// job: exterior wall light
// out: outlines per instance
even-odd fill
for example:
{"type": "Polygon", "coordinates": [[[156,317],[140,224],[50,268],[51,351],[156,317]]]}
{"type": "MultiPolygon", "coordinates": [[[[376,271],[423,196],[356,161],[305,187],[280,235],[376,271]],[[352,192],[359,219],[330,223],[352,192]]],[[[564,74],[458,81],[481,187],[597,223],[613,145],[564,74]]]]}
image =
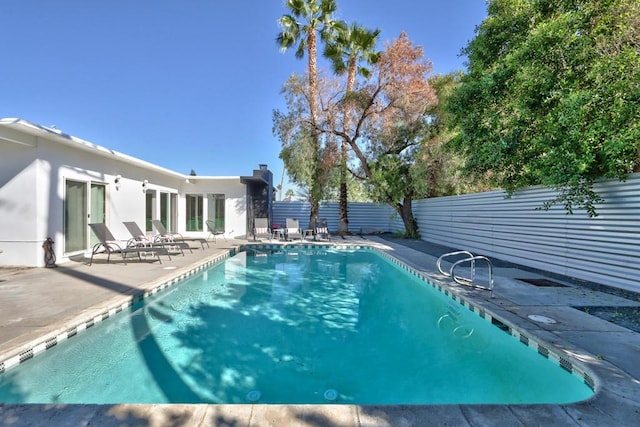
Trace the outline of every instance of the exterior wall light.
{"type": "Polygon", "coordinates": [[[115,176],[115,180],[114,181],[116,190],[119,190],[121,185],[121,178],[122,178],[120,174],[119,174],[115,176]]]}
{"type": "Polygon", "coordinates": [[[142,183],[142,189],[143,193],[146,193],[147,191],[148,180],[145,179],[142,183]]]}

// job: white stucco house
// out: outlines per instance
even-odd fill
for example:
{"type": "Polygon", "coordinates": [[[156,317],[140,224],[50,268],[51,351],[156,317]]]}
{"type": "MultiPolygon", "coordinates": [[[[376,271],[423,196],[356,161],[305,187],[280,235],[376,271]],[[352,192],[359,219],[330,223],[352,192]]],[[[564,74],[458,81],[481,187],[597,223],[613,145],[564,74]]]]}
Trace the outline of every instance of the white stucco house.
{"type": "Polygon", "coordinates": [[[254,218],[258,216],[271,216],[273,192],[272,175],[266,165],[261,165],[249,176],[192,176],[179,173],[66,134],[57,129],[43,126],[21,119],[0,117],[0,251],[0,266],[26,266],[41,267],[45,265],[42,244],[49,236],[55,241],[54,249],[58,264],[66,262],[73,256],[89,252],[97,240],[90,230],[88,223],[104,222],[118,239],[127,240],[130,236],[122,221],[135,221],[144,230],[152,234],[151,219],[160,219],[168,230],[176,231],[186,236],[208,237],[205,221],[210,218],[223,229],[227,238],[244,238],[251,230],[254,218]]]}

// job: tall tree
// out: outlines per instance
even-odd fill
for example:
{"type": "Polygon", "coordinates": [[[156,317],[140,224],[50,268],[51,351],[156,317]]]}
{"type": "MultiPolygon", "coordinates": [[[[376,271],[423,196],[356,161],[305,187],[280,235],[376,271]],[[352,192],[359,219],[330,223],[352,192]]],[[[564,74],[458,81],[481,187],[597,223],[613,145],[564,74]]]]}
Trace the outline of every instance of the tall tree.
{"type": "MultiPolygon", "coordinates": [[[[349,100],[355,87],[356,77],[358,73],[364,77],[369,77],[370,69],[359,64],[363,62],[369,65],[374,64],[380,55],[375,49],[380,30],[370,30],[355,23],[353,23],[337,33],[333,41],[325,45],[324,55],[332,62],[333,70],[336,74],[347,74],[346,88],[343,103],[343,130],[347,133],[351,123],[351,104],[349,100]]],[[[347,205],[348,199],[347,178],[348,142],[342,137],[340,165],[339,200],[340,211],[338,229],[338,233],[348,233],[348,216],[347,205]]]]}
{"type": "MultiPolygon", "coordinates": [[[[374,74],[350,94],[349,100],[353,113],[352,125],[347,129],[335,125],[340,121],[329,118],[323,124],[325,131],[334,133],[348,143],[358,161],[359,167],[351,171],[354,176],[366,181],[374,200],[387,203],[395,209],[405,225],[405,234],[409,237],[418,237],[419,231],[412,210],[412,199],[425,195],[424,180],[419,176],[420,151],[425,130],[428,125],[427,108],[436,102],[435,92],[427,80],[432,67],[430,62],[424,58],[423,48],[412,44],[403,31],[399,38],[388,44],[373,67],[374,74]]],[[[332,114],[341,115],[339,107],[332,114]]]]}
{"type": "Polygon", "coordinates": [[[437,197],[483,191],[495,189],[483,181],[474,182],[463,177],[460,171],[464,162],[462,156],[448,150],[448,144],[456,134],[456,128],[450,125],[451,115],[446,108],[449,98],[458,86],[463,75],[461,71],[451,73],[434,75],[429,78],[429,83],[436,92],[437,102],[427,108],[428,124],[425,130],[420,166],[425,170],[422,174],[427,185],[426,197],[437,197]]]}
{"type": "Polygon", "coordinates": [[[476,31],[476,35],[464,51],[468,57],[468,71],[448,104],[458,131],[451,147],[466,158],[465,169],[469,176],[487,179],[511,193],[528,185],[544,185],[558,190],[558,197],[545,203],[544,208],[560,202],[570,214],[575,207],[584,208],[590,216],[597,215],[596,207],[602,200],[593,190],[594,181],[602,177],[622,179],[640,166],[640,3],[636,0],[491,0],[488,4],[488,16],[476,31]]]}
{"type": "MultiPolygon", "coordinates": [[[[337,152],[336,137],[328,134],[314,133],[315,128],[311,127],[309,123],[309,106],[310,90],[306,76],[293,74],[287,80],[282,89],[287,106],[285,113],[278,110],[273,111],[273,134],[278,137],[282,145],[280,156],[291,180],[311,198],[311,190],[315,191],[314,199],[318,201],[323,200],[328,193],[328,186],[334,182],[335,168],[337,161],[337,152]]],[[[318,100],[325,105],[331,102],[328,98],[338,91],[335,86],[336,82],[329,79],[318,78],[318,100]]]]}
{"type": "MultiPolygon", "coordinates": [[[[337,9],[337,3],[333,0],[286,0],[285,5],[290,13],[284,15],[278,20],[282,30],[277,37],[277,44],[283,52],[297,45],[295,54],[296,58],[301,59],[307,54],[308,66],[309,100],[310,124],[310,135],[313,146],[311,169],[312,179],[322,173],[320,166],[321,160],[321,147],[320,136],[318,132],[318,107],[317,37],[319,33],[322,40],[329,40],[336,27],[341,25],[340,21],[335,20],[333,16],[337,9]]],[[[310,191],[311,210],[310,215],[310,223],[314,221],[318,213],[321,190],[318,183],[312,180],[310,191]]]]}

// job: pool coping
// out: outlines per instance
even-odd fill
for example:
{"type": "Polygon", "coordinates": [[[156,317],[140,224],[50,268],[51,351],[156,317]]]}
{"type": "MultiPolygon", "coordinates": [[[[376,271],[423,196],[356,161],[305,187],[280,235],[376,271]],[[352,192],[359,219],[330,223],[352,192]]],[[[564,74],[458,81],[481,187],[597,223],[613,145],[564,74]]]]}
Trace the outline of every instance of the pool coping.
{"type": "MultiPolygon", "coordinates": [[[[370,241],[347,244],[347,246],[375,248],[412,273],[419,276],[469,309],[509,327],[509,331],[515,338],[539,351],[543,348],[552,348],[551,354],[558,354],[557,362],[566,369],[570,366],[562,363],[563,359],[571,363],[587,381],[591,381],[595,389],[594,396],[584,401],[559,405],[555,404],[479,405],[474,404],[452,405],[350,405],[346,404],[300,405],[231,404],[227,405],[202,404],[186,405],[50,405],[0,404],[0,422],[15,417],[36,417],[48,414],[55,418],[67,415],[77,419],[105,420],[125,414],[146,414],[152,425],[162,425],[161,420],[178,413],[191,423],[206,425],[213,415],[219,419],[229,418],[246,420],[248,425],[277,425],[280,421],[291,420],[301,423],[305,420],[320,419],[329,422],[349,419],[348,424],[395,425],[399,422],[409,425],[421,425],[420,420],[437,416],[439,420],[450,420],[452,425],[492,425],[498,420],[513,421],[519,424],[539,423],[565,425],[569,423],[602,424],[623,423],[635,419],[640,413],[640,382],[609,362],[593,357],[578,361],[571,354],[579,354],[569,345],[550,341],[551,335],[539,337],[504,314],[486,309],[487,296],[448,283],[416,266],[398,253],[413,249],[406,248],[400,251],[394,247],[394,257],[382,248],[392,246],[387,242],[370,241]]],[[[201,270],[230,256],[233,250],[192,263],[185,271],[179,271],[169,279],[161,279],[140,295],[121,297],[122,301],[109,309],[77,317],[76,333],[108,318],[114,310],[122,309],[147,296],[152,295],[201,270]]],[[[20,363],[56,345],[50,340],[70,331],[74,326],[65,326],[22,348],[10,357],[13,363],[20,363]]],[[[0,354],[0,361],[6,362],[5,354],[0,354]]],[[[321,245],[335,245],[333,241],[321,245]]],[[[247,242],[246,247],[255,246],[247,242]]]]}

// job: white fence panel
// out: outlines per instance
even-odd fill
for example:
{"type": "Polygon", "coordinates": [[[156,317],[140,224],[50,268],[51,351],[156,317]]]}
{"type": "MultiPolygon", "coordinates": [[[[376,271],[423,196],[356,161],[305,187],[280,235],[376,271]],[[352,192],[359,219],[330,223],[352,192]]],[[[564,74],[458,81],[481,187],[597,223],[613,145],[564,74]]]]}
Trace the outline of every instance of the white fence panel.
{"type": "MultiPolygon", "coordinates": [[[[360,233],[364,231],[377,230],[388,232],[396,230],[398,220],[393,209],[389,206],[384,204],[364,203],[348,203],[349,232],[360,233]]],[[[280,226],[284,225],[287,218],[295,218],[299,219],[302,229],[308,227],[309,219],[310,203],[293,201],[294,202],[276,201],[273,207],[273,223],[280,226]]],[[[319,208],[319,218],[326,218],[329,229],[333,232],[337,231],[339,220],[339,202],[329,202],[327,203],[322,203],[319,208]]]]}
{"type": "Polygon", "coordinates": [[[504,191],[499,191],[421,200],[414,203],[414,210],[422,238],[427,241],[490,256],[544,270],[640,292],[640,174],[634,174],[624,183],[615,180],[599,182],[594,188],[606,202],[597,207],[599,217],[589,218],[584,211],[576,210],[573,215],[567,215],[563,207],[555,206],[548,211],[538,209],[544,201],[554,198],[556,194],[550,189],[534,187],[518,193],[506,200],[504,191]]]}

